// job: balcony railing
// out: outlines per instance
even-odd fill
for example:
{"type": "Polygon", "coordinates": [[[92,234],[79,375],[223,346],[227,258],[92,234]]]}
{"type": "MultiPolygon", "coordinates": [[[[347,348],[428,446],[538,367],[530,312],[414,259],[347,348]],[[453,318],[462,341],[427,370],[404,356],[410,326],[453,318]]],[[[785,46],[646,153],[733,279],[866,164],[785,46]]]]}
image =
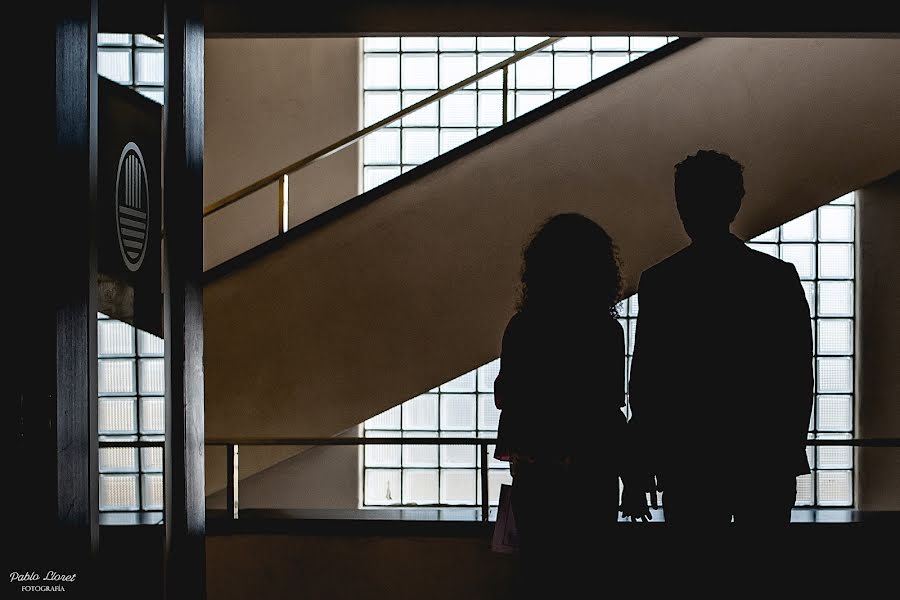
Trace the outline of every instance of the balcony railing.
{"type": "MultiPolygon", "coordinates": [[[[487,522],[489,517],[488,458],[488,447],[497,443],[496,438],[446,437],[391,438],[371,437],[347,437],[315,438],[311,437],[255,438],[207,438],[205,442],[207,446],[222,446],[226,448],[226,514],[229,519],[237,519],[239,515],[239,452],[241,446],[350,446],[383,445],[470,445],[479,447],[480,465],[480,512],[482,521],[487,522]]],[[[877,448],[900,448],[900,438],[851,438],[849,439],[811,439],[806,441],[806,445],[820,447],[829,446],[877,448]]],[[[104,440],[99,442],[99,448],[160,448],[164,450],[165,442],[157,440],[151,441],[112,441],[104,440]]]]}
{"type": "MultiPolygon", "coordinates": [[[[377,445],[466,445],[479,446],[480,466],[480,494],[479,501],[482,521],[488,521],[489,514],[488,447],[497,443],[496,438],[450,437],[385,438],[369,437],[301,438],[242,438],[238,439],[208,438],[205,443],[209,446],[225,446],[227,459],[226,510],[229,519],[236,519],[239,515],[238,473],[239,465],[239,451],[241,446],[354,446],[377,445]]],[[[900,448],[900,438],[853,438],[851,439],[813,439],[805,441],[807,446],[877,447],[900,448]]]]}

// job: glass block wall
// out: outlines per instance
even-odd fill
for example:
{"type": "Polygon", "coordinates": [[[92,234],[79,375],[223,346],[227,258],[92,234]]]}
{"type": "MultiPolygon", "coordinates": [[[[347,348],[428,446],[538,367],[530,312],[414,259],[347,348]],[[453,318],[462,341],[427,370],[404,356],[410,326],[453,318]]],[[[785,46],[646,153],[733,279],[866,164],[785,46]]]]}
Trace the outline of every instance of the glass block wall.
{"type": "MultiPolygon", "coordinates": [[[[853,435],[854,393],[854,198],[851,194],[752,240],[750,246],[793,263],[801,276],[810,306],[815,348],[816,397],[809,437],[846,439],[853,435]]],[[[363,102],[366,126],[545,39],[529,37],[396,37],[365,39],[363,54],[363,102]]],[[[497,73],[405,118],[363,140],[363,186],[364,192],[502,124],[502,75],[497,73]]],[[[480,496],[478,447],[443,448],[399,445],[367,447],[364,454],[363,505],[478,505],[480,496]]],[[[569,37],[510,68],[508,110],[511,119],[675,39],[659,37],[597,37],[569,37]]],[[[500,362],[494,361],[365,422],[365,435],[388,437],[495,436],[499,414],[493,406],[492,385],[500,362]]],[[[798,506],[850,506],[853,502],[853,453],[850,447],[808,449],[813,474],[798,478],[798,506]]],[[[626,333],[626,369],[630,370],[639,304],[637,294],[623,301],[619,307],[620,321],[626,333]]],[[[496,504],[500,484],[509,481],[507,464],[489,459],[491,504],[496,504]]]]}
{"type": "Polygon", "coordinates": [[[130,87],[145,96],[161,104],[164,100],[164,50],[162,44],[151,38],[140,34],[121,34],[99,33],[98,38],[98,74],[122,85],[130,87]]]}
{"type": "MultiPolygon", "coordinates": [[[[480,503],[480,459],[478,446],[398,446],[366,446],[364,452],[364,504],[373,506],[396,505],[432,505],[473,506],[480,503]]],[[[500,412],[494,406],[493,383],[499,369],[499,361],[494,361],[366,421],[364,435],[378,437],[496,437],[500,412]]],[[[493,459],[494,446],[488,446],[489,490],[490,504],[497,505],[500,485],[511,482],[507,463],[493,459]]]]}
{"type": "MultiPolygon", "coordinates": [[[[811,439],[849,439],[854,431],[854,311],[855,195],[850,194],[753,239],[748,246],[795,264],[809,303],[814,347],[815,401],[808,434],[811,439]]],[[[475,447],[396,446],[366,446],[364,458],[364,505],[479,505],[479,463],[475,447]]],[[[500,367],[498,359],[364,422],[365,435],[384,437],[495,437],[500,414],[493,406],[493,382],[500,367]]],[[[798,477],[797,506],[849,506],[853,504],[854,463],[852,446],[809,447],[808,453],[812,474],[798,477]]],[[[626,369],[630,370],[639,306],[637,294],[619,304],[620,322],[626,334],[626,369]]],[[[490,503],[496,505],[500,484],[511,482],[506,463],[489,459],[490,503]]]]}
{"type": "MultiPolygon", "coordinates": [[[[445,88],[511,56],[514,52],[527,49],[546,37],[381,37],[364,39],[363,56],[363,100],[365,125],[370,125],[445,88]]],[[[365,138],[363,145],[363,190],[367,191],[394,177],[502,124],[502,73],[498,72],[416,112],[365,138]]],[[[674,37],[567,37],[511,66],[509,72],[508,116],[511,120],[666,43],[674,37]]]]}
{"type": "MultiPolygon", "coordinates": [[[[163,339],[98,313],[98,433],[101,441],[163,441],[165,432],[164,389],[164,350],[163,339]]],[[[143,522],[157,522],[162,519],[163,499],[163,448],[101,448],[99,452],[100,512],[105,513],[142,513],[143,522]]]]}
{"type": "MultiPolygon", "coordinates": [[[[814,350],[815,400],[809,435],[811,439],[846,439],[852,437],[854,429],[855,289],[855,195],[851,193],[752,240],[750,246],[794,264],[800,276],[810,308],[814,350]]],[[[808,447],[808,457],[814,473],[798,478],[797,505],[832,506],[849,506],[853,504],[854,464],[853,448],[849,446],[808,447]]]]}
{"type": "MultiPolygon", "coordinates": [[[[518,36],[514,37],[382,37],[363,40],[363,102],[365,126],[373,123],[547,38],[518,36]]],[[[502,124],[502,73],[498,72],[365,138],[363,153],[363,186],[364,192],[502,124]]],[[[363,505],[441,505],[474,506],[480,503],[480,460],[477,447],[398,446],[369,446],[364,450],[363,505]]],[[[508,115],[511,120],[674,39],[673,37],[569,37],[509,67],[508,115]]],[[[493,403],[493,383],[500,361],[494,361],[365,422],[365,435],[385,437],[495,437],[499,414],[493,403]]],[[[497,505],[500,485],[511,481],[507,463],[494,460],[489,447],[489,503],[497,505]]],[[[636,298],[622,305],[623,325],[633,331],[638,302],[636,298]]]]}

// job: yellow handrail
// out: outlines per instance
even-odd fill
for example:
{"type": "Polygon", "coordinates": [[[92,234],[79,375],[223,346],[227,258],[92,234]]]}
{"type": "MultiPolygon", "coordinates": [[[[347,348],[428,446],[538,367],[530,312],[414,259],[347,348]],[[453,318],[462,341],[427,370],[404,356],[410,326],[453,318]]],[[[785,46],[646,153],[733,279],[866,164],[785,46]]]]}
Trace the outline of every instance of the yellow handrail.
{"type": "Polygon", "coordinates": [[[256,181],[251,184],[204,207],[203,215],[208,216],[277,181],[281,181],[279,196],[279,233],[287,229],[286,217],[287,211],[287,188],[285,178],[292,173],[302,169],[319,160],[337,152],[391,123],[405,116],[437,101],[463,88],[500,70],[504,71],[503,84],[503,122],[507,122],[508,67],[513,64],[559,41],[563,37],[551,37],[527,49],[517,52],[508,58],[489,67],[381,120],[333,143],[256,181]]]}

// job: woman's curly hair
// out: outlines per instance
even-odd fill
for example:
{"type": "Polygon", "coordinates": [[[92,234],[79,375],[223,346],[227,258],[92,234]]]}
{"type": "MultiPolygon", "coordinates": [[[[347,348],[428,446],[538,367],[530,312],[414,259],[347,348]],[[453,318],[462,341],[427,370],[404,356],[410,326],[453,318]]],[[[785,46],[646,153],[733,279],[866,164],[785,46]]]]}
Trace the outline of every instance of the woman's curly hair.
{"type": "Polygon", "coordinates": [[[618,251],[610,236],[599,224],[580,214],[566,213],[551,217],[535,233],[523,251],[523,265],[521,277],[521,296],[518,308],[522,311],[564,311],[601,309],[615,319],[618,315],[616,306],[620,298],[622,283],[618,251]]]}

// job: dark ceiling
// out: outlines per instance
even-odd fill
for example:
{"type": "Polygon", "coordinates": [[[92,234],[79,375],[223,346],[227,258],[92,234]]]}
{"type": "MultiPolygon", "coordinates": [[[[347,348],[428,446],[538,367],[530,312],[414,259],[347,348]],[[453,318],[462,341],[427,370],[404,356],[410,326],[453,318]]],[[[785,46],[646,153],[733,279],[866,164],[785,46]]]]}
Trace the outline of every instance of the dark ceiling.
{"type": "MultiPolygon", "coordinates": [[[[774,11],[765,3],[717,3],[717,8],[693,6],[685,2],[670,2],[662,7],[652,8],[645,3],[616,3],[612,8],[597,2],[562,0],[477,1],[473,0],[436,1],[324,0],[320,2],[277,0],[204,0],[204,20],[208,37],[358,36],[363,35],[458,33],[498,34],[563,34],[596,33],[666,34],[684,36],[747,35],[786,36],[791,35],[893,37],[900,26],[885,2],[880,9],[866,10],[843,3],[817,3],[814,10],[787,7],[787,2],[774,11]]],[[[162,0],[141,1],[100,0],[100,30],[107,32],[162,32],[162,0]]]]}

